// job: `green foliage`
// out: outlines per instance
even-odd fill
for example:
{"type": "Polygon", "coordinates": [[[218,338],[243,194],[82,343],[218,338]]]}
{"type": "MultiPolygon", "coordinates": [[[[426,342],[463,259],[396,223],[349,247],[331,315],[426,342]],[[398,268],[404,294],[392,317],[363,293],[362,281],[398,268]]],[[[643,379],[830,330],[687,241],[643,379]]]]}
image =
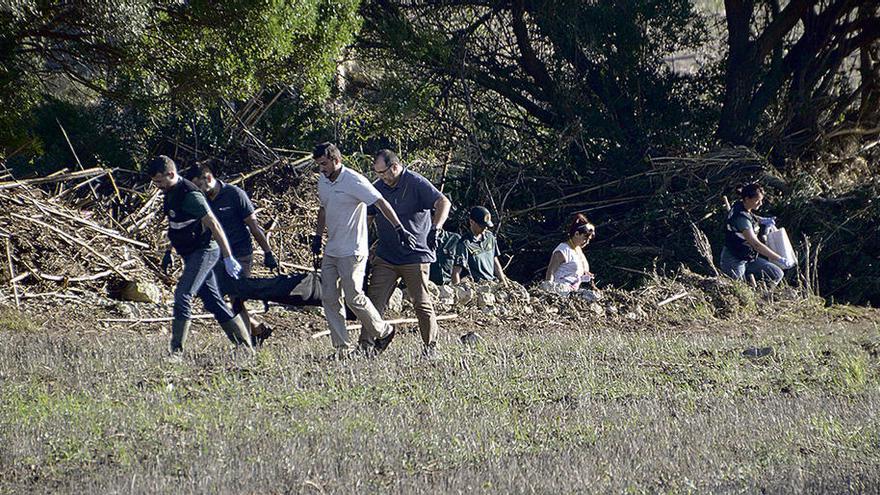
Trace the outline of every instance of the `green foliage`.
{"type": "Polygon", "coordinates": [[[86,110],[107,100],[122,108],[135,107],[142,118],[163,122],[170,116],[185,115],[185,121],[228,100],[247,98],[266,85],[287,85],[311,101],[322,101],[329,93],[329,84],[339,52],[352,41],[360,26],[356,1],[303,0],[294,2],[282,0],[247,1],[241,0],[174,2],[141,0],[68,2],[20,1],[0,13],[0,86],[0,121],[4,124],[0,151],[10,154],[18,143],[30,141],[33,151],[43,148],[38,136],[30,135],[34,109],[54,98],[79,105],[86,110]]]}

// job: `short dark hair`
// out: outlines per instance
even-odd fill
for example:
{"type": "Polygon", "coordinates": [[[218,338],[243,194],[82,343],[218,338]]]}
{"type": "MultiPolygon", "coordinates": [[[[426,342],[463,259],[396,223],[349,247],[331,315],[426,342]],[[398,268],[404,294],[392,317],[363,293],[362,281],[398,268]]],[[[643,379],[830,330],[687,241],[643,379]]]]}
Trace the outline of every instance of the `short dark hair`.
{"type": "Polygon", "coordinates": [[[381,158],[388,168],[396,164],[400,164],[402,167],[402,163],[397,155],[392,151],[388,149],[381,149],[374,154],[374,160],[381,158]]]}
{"type": "Polygon", "coordinates": [[[336,160],[341,161],[342,157],[341,153],[337,147],[332,143],[328,142],[324,142],[315,146],[312,153],[314,159],[322,158],[323,157],[330,158],[336,160]]]}
{"type": "Polygon", "coordinates": [[[183,176],[188,180],[192,180],[201,176],[206,173],[211,173],[209,174],[214,175],[214,167],[213,162],[215,161],[210,159],[199,162],[187,169],[183,176]]]}
{"type": "Polygon", "coordinates": [[[737,187],[737,192],[740,196],[743,199],[756,197],[759,193],[762,194],[764,193],[763,187],[758,183],[755,182],[744,184],[738,188],[737,187]]]}
{"type": "Polygon", "coordinates": [[[146,171],[147,175],[151,178],[158,174],[176,172],[177,168],[175,163],[172,159],[165,155],[159,155],[147,162],[146,171]]]}

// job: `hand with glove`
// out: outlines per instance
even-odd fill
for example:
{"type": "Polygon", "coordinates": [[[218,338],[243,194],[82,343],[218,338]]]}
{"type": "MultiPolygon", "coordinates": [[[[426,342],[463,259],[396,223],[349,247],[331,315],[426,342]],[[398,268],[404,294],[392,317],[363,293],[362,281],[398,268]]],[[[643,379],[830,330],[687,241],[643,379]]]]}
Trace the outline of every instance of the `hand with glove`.
{"type": "Polygon", "coordinates": [[[759,220],[759,224],[763,226],[770,226],[775,227],[776,225],[775,223],[776,217],[761,217],[759,220]]]}
{"type": "Polygon", "coordinates": [[[166,250],[162,259],[161,266],[162,270],[165,275],[169,275],[169,270],[174,270],[174,262],[171,250],[166,250]]]}
{"type": "Polygon", "coordinates": [[[432,251],[436,251],[438,243],[439,234],[439,230],[436,226],[432,226],[429,231],[427,237],[427,247],[432,251]]]}
{"type": "Polygon", "coordinates": [[[241,270],[241,266],[235,258],[231,256],[224,258],[224,266],[227,274],[233,279],[237,279],[241,270]]]}
{"type": "Polygon", "coordinates": [[[264,251],[264,261],[263,263],[265,267],[271,270],[277,269],[279,266],[279,264],[273,253],[270,251],[264,251]]]}
{"type": "Polygon", "coordinates": [[[400,244],[405,247],[410,249],[414,248],[416,244],[416,240],[413,234],[406,230],[402,225],[398,225],[395,230],[396,230],[400,244]]]}
{"type": "Polygon", "coordinates": [[[780,258],[777,263],[784,269],[789,269],[794,267],[796,262],[785,257],[780,257],[780,258]]]}
{"type": "Polygon", "coordinates": [[[314,234],[311,239],[311,252],[315,255],[320,255],[322,247],[322,236],[318,234],[314,234]]]}

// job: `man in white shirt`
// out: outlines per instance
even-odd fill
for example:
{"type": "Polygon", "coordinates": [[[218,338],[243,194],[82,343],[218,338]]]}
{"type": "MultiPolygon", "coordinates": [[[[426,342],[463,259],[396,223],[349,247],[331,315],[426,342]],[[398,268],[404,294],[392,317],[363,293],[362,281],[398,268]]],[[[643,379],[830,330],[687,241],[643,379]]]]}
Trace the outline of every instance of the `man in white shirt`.
{"type": "Polygon", "coordinates": [[[382,353],[394,337],[394,328],[385,322],[364,293],[363,286],[368,252],[367,217],[367,206],[374,205],[395,228],[399,241],[410,249],[415,243],[415,237],[404,228],[391,206],[363,175],[342,165],[340,150],[331,143],[321,143],[313,151],[313,158],[319,168],[318,193],[321,205],[318,212],[316,232],[312,239],[312,253],[320,255],[323,233],[326,227],[328,237],[321,266],[322,272],[322,302],[330,330],[332,343],[336,351],[334,355],[337,359],[347,358],[353,349],[345,326],[345,312],[342,299],[355,314],[363,326],[359,340],[361,349],[369,355],[382,353]]]}

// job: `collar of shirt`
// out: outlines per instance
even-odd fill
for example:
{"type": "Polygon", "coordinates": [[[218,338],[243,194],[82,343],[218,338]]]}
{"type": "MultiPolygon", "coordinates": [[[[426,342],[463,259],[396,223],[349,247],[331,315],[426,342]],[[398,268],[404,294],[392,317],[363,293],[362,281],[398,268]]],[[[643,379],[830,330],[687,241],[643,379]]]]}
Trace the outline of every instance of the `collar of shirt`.
{"type": "Polygon", "coordinates": [[[331,180],[321,173],[319,180],[323,181],[331,186],[335,186],[340,183],[347,172],[347,167],[341,164],[339,172],[335,180],[331,180]]]}
{"type": "Polygon", "coordinates": [[[380,179],[377,179],[374,184],[374,185],[380,192],[385,191],[392,192],[398,190],[405,182],[409,180],[411,174],[409,172],[407,168],[404,169],[400,176],[398,182],[394,186],[390,186],[380,179]]]}

